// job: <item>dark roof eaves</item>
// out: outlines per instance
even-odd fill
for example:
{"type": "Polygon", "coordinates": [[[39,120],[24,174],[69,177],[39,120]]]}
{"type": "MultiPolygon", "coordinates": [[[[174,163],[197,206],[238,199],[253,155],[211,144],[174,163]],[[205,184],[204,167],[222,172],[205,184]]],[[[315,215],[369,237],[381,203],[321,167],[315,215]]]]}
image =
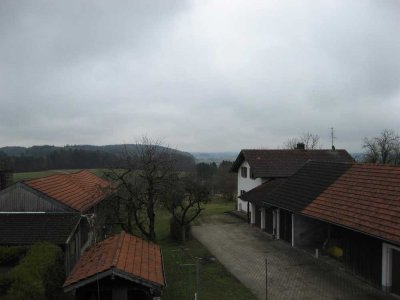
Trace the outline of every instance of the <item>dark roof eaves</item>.
{"type": "Polygon", "coordinates": [[[241,164],[242,164],[245,159],[244,157],[243,150],[241,150],[238,155],[236,159],[233,163],[230,170],[231,173],[237,173],[241,164]]]}
{"type": "Polygon", "coordinates": [[[377,238],[381,240],[389,242],[397,245],[400,246],[400,241],[395,241],[376,235],[360,230],[344,225],[340,223],[329,221],[325,219],[306,214],[301,212],[295,212],[289,209],[282,207],[277,206],[279,205],[272,205],[277,208],[289,211],[294,214],[300,215],[313,219],[323,222],[338,226],[349,230],[353,231],[370,236],[371,237],[377,238]]]}
{"type": "Polygon", "coordinates": [[[110,268],[92,275],[79,281],[73,282],[63,287],[64,292],[69,292],[73,290],[86,285],[99,279],[114,275],[130,281],[144,285],[150,288],[155,288],[162,289],[163,286],[160,284],[129,273],[123,271],[115,267],[110,267],[110,268]]]}
{"type": "Polygon", "coordinates": [[[78,288],[86,285],[92,282],[98,280],[96,279],[101,279],[105,277],[111,276],[113,274],[113,270],[111,269],[106,269],[105,271],[99,272],[81,280],[76,281],[64,286],[63,287],[64,292],[69,292],[78,288]]]}

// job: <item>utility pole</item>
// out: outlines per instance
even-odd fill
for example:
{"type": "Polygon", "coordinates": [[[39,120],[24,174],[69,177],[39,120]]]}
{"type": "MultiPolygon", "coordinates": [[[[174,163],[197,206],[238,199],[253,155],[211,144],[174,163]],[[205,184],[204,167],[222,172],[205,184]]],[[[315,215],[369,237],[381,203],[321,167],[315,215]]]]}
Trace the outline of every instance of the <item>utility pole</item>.
{"type": "Polygon", "coordinates": [[[335,128],[331,127],[331,142],[332,150],[335,150],[334,141],[335,138],[336,140],[336,136],[334,134],[334,129],[335,128]]]}
{"type": "Polygon", "coordinates": [[[265,284],[266,284],[265,288],[266,294],[266,298],[264,299],[268,300],[268,267],[267,258],[265,258],[265,271],[266,277],[265,275],[266,280],[265,284]]]}
{"type": "Polygon", "coordinates": [[[200,291],[199,293],[200,289],[200,277],[199,279],[200,271],[200,266],[199,259],[197,259],[196,262],[196,289],[195,300],[199,300],[200,299],[199,297],[200,291]]]}

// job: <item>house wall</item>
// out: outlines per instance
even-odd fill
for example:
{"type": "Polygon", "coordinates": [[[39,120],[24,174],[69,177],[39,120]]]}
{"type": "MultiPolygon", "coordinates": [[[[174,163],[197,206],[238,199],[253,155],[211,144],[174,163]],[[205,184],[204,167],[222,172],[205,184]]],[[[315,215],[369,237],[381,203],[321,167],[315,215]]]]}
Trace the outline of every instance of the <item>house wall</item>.
{"type": "Polygon", "coordinates": [[[38,193],[26,187],[23,184],[17,183],[0,192],[0,211],[5,212],[55,212],[72,211],[72,210],[56,202],[42,196],[38,193]]]}
{"type": "Polygon", "coordinates": [[[67,242],[65,253],[65,264],[66,274],[69,274],[74,266],[81,255],[92,243],[92,239],[93,233],[90,228],[90,226],[86,218],[82,218],[79,224],[67,242]]]}
{"type": "MultiPolygon", "coordinates": [[[[241,165],[239,169],[237,174],[238,178],[238,185],[237,194],[239,198],[240,195],[242,190],[246,192],[262,184],[263,180],[260,178],[256,178],[254,179],[250,177],[251,171],[250,166],[247,161],[244,161],[241,165]],[[247,167],[247,178],[243,178],[241,174],[241,168],[243,167],[247,167]]],[[[242,200],[238,198],[237,200],[237,210],[247,212],[247,202],[242,200]]]]}

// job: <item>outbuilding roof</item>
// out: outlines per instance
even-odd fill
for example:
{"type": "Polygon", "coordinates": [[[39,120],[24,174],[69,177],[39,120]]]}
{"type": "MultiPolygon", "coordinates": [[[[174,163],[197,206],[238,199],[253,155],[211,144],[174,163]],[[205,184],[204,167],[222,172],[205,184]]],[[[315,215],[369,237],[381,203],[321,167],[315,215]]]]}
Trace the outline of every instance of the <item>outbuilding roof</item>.
{"type": "Polygon", "coordinates": [[[84,212],[103,199],[109,194],[111,185],[110,182],[99,177],[87,170],[84,170],[76,173],[58,174],[36,179],[23,181],[24,184],[47,196],[68,206],[77,211],[84,212]]]}
{"type": "Polygon", "coordinates": [[[242,149],[232,167],[231,171],[237,172],[244,161],[249,163],[253,177],[258,178],[288,177],[292,175],[309,160],[320,161],[343,162],[354,162],[354,160],[346,150],[310,150],[298,149],[286,150],[276,149],[278,150],[258,149],[242,149]]]}
{"type": "Polygon", "coordinates": [[[310,161],[272,193],[265,196],[263,200],[266,204],[276,206],[284,209],[345,227],[395,243],[400,244],[400,166],[346,163],[318,162],[310,161]]]}
{"type": "Polygon", "coordinates": [[[272,178],[274,179],[270,179],[264,183],[249,191],[244,193],[244,194],[239,196],[239,198],[245,201],[248,201],[252,203],[258,205],[256,206],[262,205],[262,200],[267,194],[271,193],[279,186],[287,180],[286,178],[272,178]]]}
{"type": "Polygon", "coordinates": [[[162,259],[161,250],[158,245],[126,233],[121,231],[121,233],[110,237],[96,245],[90,248],[82,255],[66,280],[64,284],[64,289],[68,291],[91,282],[98,278],[102,278],[109,275],[116,275],[132,281],[159,288],[163,287],[165,283],[162,259]]]}
{"type": "Polygon", "coordinates": [[[60,245],[66,244],[68,239],[80,222],[80,215],[76,213],[0,213],[0,245],[30,245],[40,241],[46,241],[60,245]]]}

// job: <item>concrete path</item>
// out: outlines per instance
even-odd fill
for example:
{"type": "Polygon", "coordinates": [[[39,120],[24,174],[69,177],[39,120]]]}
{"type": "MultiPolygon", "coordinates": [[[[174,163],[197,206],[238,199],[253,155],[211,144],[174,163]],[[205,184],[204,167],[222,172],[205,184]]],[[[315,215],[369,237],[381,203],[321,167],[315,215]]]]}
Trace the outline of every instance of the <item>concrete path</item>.
{"type": "Polygon", "coordinates": [[[235,217],[224,214],[200,219],[197,226],[193,226],[192,230],[193,234],[222,264],[260,299],[265,299],[265,287],[266,283],[265,272],[265,259],[268,259],[268,299],[324,299],[328,300],[351,299],[361,300],[384,299],[395,299],[373,287],[334,264],[328,263],[326,259],[316,259],[310,254],[297,249],[282,241],[272,240],[268,234],[264,233],[235,217]]]}

